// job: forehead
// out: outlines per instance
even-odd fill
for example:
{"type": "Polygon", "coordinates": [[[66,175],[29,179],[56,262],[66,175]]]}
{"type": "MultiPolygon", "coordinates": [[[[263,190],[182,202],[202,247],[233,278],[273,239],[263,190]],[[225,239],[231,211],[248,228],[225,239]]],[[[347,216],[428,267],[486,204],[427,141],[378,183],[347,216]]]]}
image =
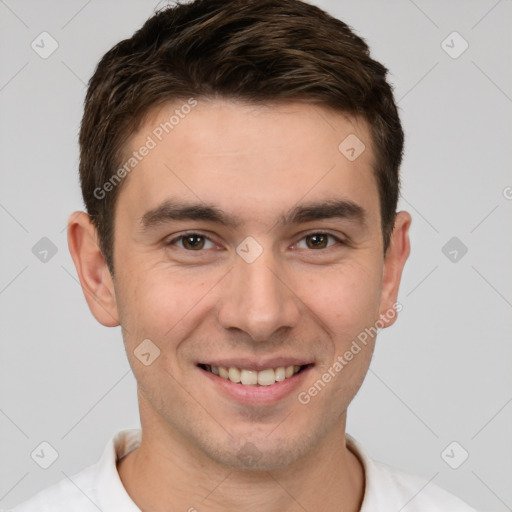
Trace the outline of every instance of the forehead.
{"type": "Polygon", "coordinates": [[[236,212],[238,217],[243,219],[245,211],[248,220],[275,218],[302,200],[306,202],[342,198],[365,204],[365,209],[378,210],[378,193],[373,171],[373,153],[368,125],[362,120],[315,105],[304,103],[289,103],[277,105],[255,105],[223,100],[186,100],[165,105],[150,112],[139,130],[132,136],[126,149],[125,160],[138,153],[136,166],[131,170],[118,201],[129,202],[131,213],[138,212],[140,221],[144,212],[155,208],[171,198],[216,204],[224,210],[236,212]]]}

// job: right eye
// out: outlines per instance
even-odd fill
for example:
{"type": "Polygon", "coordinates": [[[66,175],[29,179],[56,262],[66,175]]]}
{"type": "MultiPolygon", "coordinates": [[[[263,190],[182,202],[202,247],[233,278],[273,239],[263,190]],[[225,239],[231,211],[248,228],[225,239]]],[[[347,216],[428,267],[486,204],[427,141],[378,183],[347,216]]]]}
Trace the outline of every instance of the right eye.
{"type": "Polygon", "coordinates": [[[177,236],[165,244],[167,245],[176,245],[179,247],[188,251],[199,252],[204,249],[211,249],[214,245],[213,241],[209,238],[202,234],[194,232],[191,232],[177,236]],[[205,247],[208,243],[212,244],[208,247],[205,247]]]}

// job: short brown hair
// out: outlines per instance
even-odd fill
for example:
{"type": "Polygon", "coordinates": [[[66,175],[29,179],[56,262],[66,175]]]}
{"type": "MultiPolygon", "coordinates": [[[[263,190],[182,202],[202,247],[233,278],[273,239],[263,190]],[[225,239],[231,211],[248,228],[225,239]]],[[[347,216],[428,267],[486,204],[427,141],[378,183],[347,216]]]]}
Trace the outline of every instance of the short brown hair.
{"type": "Polygon", "coordinates": [[[100,247],[111,272],[113,272],[114,210],[121,183],[102,197],[98,193],[120,165],[123,149],[150,109],[169,101],[191,98],[225,98],[255,103],[304,101],[317,104],[360,117],[370,125],[375,161],[375,174],[379,192],[384,251],[388,247],[394,224],[399,192],[399,169],[402,158],[404,137],[391,86],[386,82],[387,68],[371,58],[368,46],[348,25],[316,7],[299,0],[196,0],[191,2],[168,7],[154,14],[131,38],[121,41],[104,55],[89,83],[80,133],[80,180],[85,206],[98,232],[100,247]]]}

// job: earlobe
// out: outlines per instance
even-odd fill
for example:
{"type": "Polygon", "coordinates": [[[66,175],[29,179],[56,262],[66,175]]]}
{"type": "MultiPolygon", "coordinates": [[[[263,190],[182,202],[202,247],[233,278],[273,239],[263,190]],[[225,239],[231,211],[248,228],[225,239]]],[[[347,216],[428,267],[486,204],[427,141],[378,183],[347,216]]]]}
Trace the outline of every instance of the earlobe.
{"type": "Polygon", "coordinates": [[[85,212],[75,212],[69,217],[67,232],[69,249],[76,268],[85,298],[94,317],[102,324],[109,327],[119,326],[119,319],[113,282],[105,260],[98,243],[97,231],[90,218],[85,212]]]}
{"type": "Polygon", "coordinates": [[[403,269],[410,252],[409,230],[412,218],[408,212],[402,211],[397,213],[393,231],[388,249],[385,258],[381,294],[380,315],[380,319],[384,327],[389,327],[394,323],[397,317],[397,311],[402,308],[397,308],[397,297],[403,269]]]}

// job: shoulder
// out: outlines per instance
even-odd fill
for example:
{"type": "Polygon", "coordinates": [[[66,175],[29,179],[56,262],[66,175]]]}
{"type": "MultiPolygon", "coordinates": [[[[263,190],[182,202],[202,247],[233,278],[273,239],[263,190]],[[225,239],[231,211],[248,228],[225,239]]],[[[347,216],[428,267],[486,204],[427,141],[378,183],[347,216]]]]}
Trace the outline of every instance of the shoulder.
{"type": "Polygon", "coordinates": [[[115,434],[107,444],[99,461],[94,464],[71,476],[67,476],[55,484],[41,491],[28,500],[15,507],[11,512],[70,512],[98,512],[98,510],[123,510],[123,512],[140,512],[127,493],[123,486],[116,468],[117,460],[128,453],[139,445],[141,437],[141,431],[137,429],[126,429],[115,434]]]}
{"type": "Polygon", "coordinates": [[[432,481],[419,476],[407,473],[378,461],[373,461],[375,467],[374,476],[380,481],[374,483],[378,486],[383,486],[389,489],[393,489],[393,498],[397,503],[401,503],[400,507],[403,512],[477,512],[471,507],[459,498],[437,485],[432,481]]]}
{"type": "Polygon", "coordinates": [[[365,492],[361,512],[373,512],[377,510],[384,512],[400,510],[404,512],[476,512],[476,510],[457,497],[437,485],[433,482],[434,478],[429,480],[416,475],[410,474],[369,457],[362,446],[353,438],[347,434],[347,445],[358,457],[363,465],[365,473],[365,492]]]}
{"type": "Polygon", "coordinates": [[[11,512],[66,512],[72,509],[82,512],[99,512],[95,502],[95,491],[93,483],[94,482],[95,466],[90,466],[79,473],[68,478],[64,478],[57,483],[40,491],[28,500],[15,507],[11,512]]]}

